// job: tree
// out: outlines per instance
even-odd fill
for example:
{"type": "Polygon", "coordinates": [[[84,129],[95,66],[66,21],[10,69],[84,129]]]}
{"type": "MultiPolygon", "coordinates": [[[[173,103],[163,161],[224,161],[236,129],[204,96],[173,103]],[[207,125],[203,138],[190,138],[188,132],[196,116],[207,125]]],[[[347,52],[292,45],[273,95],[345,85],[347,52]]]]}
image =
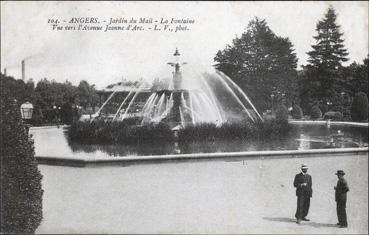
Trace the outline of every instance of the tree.
{"type": "Polygon", "coordinates": [[[68,125],[72,123],[75,118],[75,113],[71,104],[67,102],[61,107],[60,116],[62,123],[68,124],[68,125]]]}
{"type": "Polygon", "coordinates": [[[333,8],[329,7],[324,19],[318,22],[316,28],[318,35],[314,37],[316,44],[312,46],[313,50],[307,53],[309,57],[308,61],[310,65],[316,68],[319,68],[335,70],[343,66],[341,63],[347,61],[347,49],[345,49],[343,44],[344,40],[341,38],[343,34],[340,31],[340,26],[336,24],[336,20],[337,16],[333,8]]]}
{"type": "Polygon", "coordinates": [[[296,83],[297,71],[296,73],[297,59],[292,44],[288,38],[276,36],[267,25],[266,21],[256,18],[249,23],[246,31],[242,34],[240,38],[236,37],[233,41],[232,45],[227,45],[225,49],[217,53],[214,59],[216,63],[215,68],[223,72],[233,80],[245,91],[255,105],[260,110],[264,110],[271,107],[271,101],[270,96],[274,89],[286,94],[288,104],[297,97],[296,83]]]}
{"type": "Polygon", "coordinates": [[[368,86],[369,78],[368,80],[369,74],[369,55],[367,55],[367,57],[363,60],[363,64],[359,64],[358,68],[355,71],[353,83],[354,90],[355,94],[357,92],[362,92],[366,93],[367,97],[369,95],[368,91],[369,85],[368,86]]]}
{"type": "Polygon", "coordinates": [[[364,59],[362,64],[357,64],[359,63],[354,62],[347,67],[346,67],[344,71],[345,83],[345,87],[352,97],[353,96],[358,92],[364,92],[368,97],[368,86],[369,78],[368,80],[369,72],[369,55],[364,59]]]}
{"type": "Polygon", "coordinates": [[[311,118],[314,119],[318,119],[322,117],[322,113],[318,105],[314,105],[311,109],[311,118]]]}
{"type": "Polygon", "coordinates": [[[295,119],[301,119],[303,117],[303,113],[301,108],[299,107],[301,106],[295,105],[294,105],[292,110],[291,113],[292,117],[295,119]]]}
{"type": "Polygon", "coordinates": [[[17,80],[12,77],[1,74],[0,80],[1,82],[0,83],[1,87],[0,92],[10,92],[11,96],[15,99],[20,103],[23,103],[27,101],[33,102],[35,94],[34,93],[34,85],[32,81],[30,79],[26,84],[23,80],[19,79],[17,80]]]}
{"type": "Polygon", "coordinates": [[[56,120],[57,116],[60,111],[61,107],[68,103],[72,104],[76,102],[78,93],[77,92],[77,88],[68,81],[64,83],[59,83],[53,80],[51,81],[45,78],[39,81],[35,89],[35,111],[41,113],[39,115],[43,117],[45,122],[52,122],[56,120]]]}
{"type": "Polygon", "coordinates": [[[83,80],[81,81],[80,82],[78,88],[78,95],[81,107],[82,106],[85,110],[89,105],[92,109],[94,113],[95,111],[95,107],[98,103],[99,99],[97,94],[96,92],[95,85],[90,85],[87,81],[83,80]]]}
{"type": "Polygon", "coordinates": [[[360,121],[367,120],[368,118],[368,99],[365,93],[361,92],[358,92],[355,96],[354,100],[351,107],[351,116],[352,120],[356,121],[360,121]]]}
{"type": "Polygon", "coordinates": [[[313,50],[307,53],[309,56],[308,61],[309,63],[306,67],[306,76],[303,81],[304,85],[301,94],[301,99],[305,101],[309,99],[317,100],[325,102],[332,99],[332,97],[336,96],[341,93],[343,87],[344,87],[342,75],[342,63],[348,60],[348,53],[343,44],[342,33],[340,33],[340,27],[336,22],[337,15],[332,7],[329,7],[324,18],[317,23],[316,27],[317,35],[313,38],[317,41],[312,47],[313,50]]]}
{"type": "Polygon", "coordinates": [[[47,107],[51,107],[54,105],[61,107],[64,104],[69,102],[70,103],[74,103],[77,98],[77,88],[70,83],[69,81],[65,81],[65,83],[59,83],[55,81],[54,80],[50,81],[46,78],[39,80],[35,89],[35,92],[39,94],[41,104],[43,108],[47,107]]]}
{"type": "Polygon", "coordinates": [[[34,148],[32,140],[30,140],[20,117],[20,106],[14,97],[14,91],[1,87],[0,98],[0,109],[1,113],[0,126],[1,139],[0,144],[1,172],[1,221],[0,234],[7,234],[34,233],[41,221],[42,217],[42,197],[43,191],[41,187],[41,182],[42,176],[38,168],[34,155],[34,148]]]}
{"type": "Polygon", "coordinates": [[[279,105],[279,106],[276,111],[276,118],[277,122],[287,124],[288,122],[288,110],[285,105],[279,105]]]}

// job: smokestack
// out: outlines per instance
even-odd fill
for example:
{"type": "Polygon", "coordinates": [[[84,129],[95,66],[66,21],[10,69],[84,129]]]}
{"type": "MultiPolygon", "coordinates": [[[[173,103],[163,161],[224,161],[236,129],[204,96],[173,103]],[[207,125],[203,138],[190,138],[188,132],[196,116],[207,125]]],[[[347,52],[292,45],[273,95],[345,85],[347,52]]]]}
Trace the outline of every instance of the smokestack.
{"type": "Polygon", "coordinates": [[[4,75],[7,76],[7,70],[8,69],[4,68],[4,75]]]}
{"type": "Polygon", "coordinates": [[[22,80],[25,81],[25,60],[22,60],[21,64],[22,68],[22,80]]]}

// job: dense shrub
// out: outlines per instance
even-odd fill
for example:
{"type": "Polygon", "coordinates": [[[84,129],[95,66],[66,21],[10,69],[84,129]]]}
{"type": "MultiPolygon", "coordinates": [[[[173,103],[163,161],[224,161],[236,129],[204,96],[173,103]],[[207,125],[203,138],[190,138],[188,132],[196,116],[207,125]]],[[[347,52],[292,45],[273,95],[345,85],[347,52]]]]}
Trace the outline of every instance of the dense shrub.
{"type": "Polygon", "coordinates": [[[129,124],[131,121],[127,119],[127,121],[121,122],[116,122],[101,120],[97,120],[90,123],[89,121],[81,121],[73,122],[69,129],[69,137],[71,141],[83,143],[118,143],[122,144],[133,143],[156,142],[171,140],[173,136],[173,134],[169,126],[162,123],[155,125],[138,126],[129,124]]]}
{"type": "Polygon", "coordinates": [[[318,106],[322,114],[323,114],[329,111],[329,109],[328,105],[324,103],[320,103],[318,106]]]}
{"type": "Polygon", "coordinates": [[[285,137],[286,137],[290,134],[293,134],[295,130],[292,125],[288,124],[288,122],[282,122],[275,120],[277,119],[271,119],[273,120],[265,121],[257,126],[259,135],[258,134],[259,139],[263,140],[278,139],[285,137]]]}
{"type": "Polygon", "coordinates": [[[221,126],[217,126],[211,123],[202,123],[194,125],[187,126],[179,131],[179,140],[182,141],[204,140],[225,139],[245,139],[249,136],[255,134],[250,123],[225,123],[221,126]]]}
{"type": "Polygon", "coordinates": [[[323,119],[327,120],[328,119],[334,120],[338,121],[343,119],[343,116],[341,112],[340,112],[328,111],[330,112],[326,112],[323,117],[323,119]]]}
{"type": "Polygon", "coordinates": [[[303,116],[303,112],[300,106],[296,105],[294,105],[292,109],[291,114],[294,119],[301,119],[303,116]]]}
{"type": "Polygon", "coordinates": [[[1,233],[34,233],[41,221],[42,217],[42,196],[43,192],[41,188],[41,182],[42,176],[37,166],[34,156],[34,148],[32,140],[29,138],[24,125],[20,117],[19,105],[17,105],[14,99],[7,91],[1,93],[0,107],[1,113],[1,164],[1,233]]]}
{"type": "Polygon", "coordinates": [[[368,99],[365,93],[361,92],[359,92],[355,95],[351,108],[351,116],[352,120],[357,121],[367,120],[368,118],[368,99]]]}
{"type": "Polygon", "coordinates": [[[315,106],[312,107],[311,112],[311,118],[314,119],[318,119],[322,117],[322,113],[319,107],[315,105],[315,106]]]}
{"type": "MultiPolygon", "coordinates": [[[[79,143],[100,144],[113,143],[120,144],[143,143],[169,141],[174,141],[174,136],[173,132],[168,125],[162,123],[143,126],[128,125],[124,122],[107,122],[102,120],[98,120],[93,122],[75,122],[70,126],[69,135],[71,141],[79,143]]],[[[291,129],[287,122],[278,121],[274,119],[262,122],[254,123],[247,122],[241,123],[225,123],[219,126],[211,123],[202,123],[194,125],[190,125],[180,129],[178,139],[180,142],[184,142],[221,139],[267,139],[279,137],[287,135],[291,129]]]]}
{"type": "Polygon", "coordinates": [[[71,104],[67,102],[62,106],[60,114],[62,124],[63,123],[68,124],[68,125],[72,123],[73,119],[74,119],[75,113],[73,109],[71,104]]]}
{"type": "Polygon", "coordinates": [[[278,107],[276,111],[276,121],[280,123],[283,123],[284,124],[288,122],[288,110],[285,105],[282,105],[278,106],[278,107]]]}
{"type": "MultiPolygon", "coordinates": [[[[276,125],[274,126],[272,126],[272,128],[277,129],[281,132],[283,133],[287,132],[289,128],[288,121],[288,110],[285,105],[281,105],[277,108],[276,113],[276,125]]],[[[270,130],[273,131],[275,130],[270,130]]]]}

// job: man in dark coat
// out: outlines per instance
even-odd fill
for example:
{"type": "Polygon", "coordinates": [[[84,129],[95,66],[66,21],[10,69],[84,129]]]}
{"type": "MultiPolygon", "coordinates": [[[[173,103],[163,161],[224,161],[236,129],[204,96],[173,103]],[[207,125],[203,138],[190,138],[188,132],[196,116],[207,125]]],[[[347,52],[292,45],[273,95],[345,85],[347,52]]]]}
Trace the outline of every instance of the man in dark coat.
{"type": "Polygon", "coordinates": [[[297,205],[297,209],[295,215],[295,216],[297,220],[297,224],[301,224],[301,220],[306,221],[310,221],[306,217],[308,213],[310,205],[310,199],[312,196],[312,178],[308,173],[307,175],[308,166],[304,164],[301,167],[301,173],[297,174],[295,177],[293,185],[296,187],[297,205]]]}
{"type": "Polygon", "coordinates": [[[342,170],[338,170],[336,174],[338,178],[337,186],[334,187],[335,191],[335,199],[337,207],[337,215],[339,223],[337,224],[340,228],[344,228],[348,226],[347,221],[346,209],[347,193],[349,189],[347,182],[344,178],[345,172],[342,170]]]}

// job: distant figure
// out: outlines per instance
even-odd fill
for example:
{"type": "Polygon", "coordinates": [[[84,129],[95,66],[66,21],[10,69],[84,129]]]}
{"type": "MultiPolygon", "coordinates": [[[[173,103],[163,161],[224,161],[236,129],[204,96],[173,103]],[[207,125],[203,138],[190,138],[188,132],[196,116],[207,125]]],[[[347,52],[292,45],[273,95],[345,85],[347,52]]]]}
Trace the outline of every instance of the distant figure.
{"type": "Polygon", "coordinates": [[[304,164],[302,164],[301,169],[301,173],[300,173],[295,176],[294,183],[293,183],[296,188],[297,204],[297,208],[295,216],[297,220],[297,224],[301,224],[301,220],[306,221],[311,221],[305,217],[307,216],[309,210],[310,204],[310,199],[312,196],[312,178],[308,173],[307,175],[308,166],[304,164]]]}
{"type": "Polygon", "coordinates": [[[342,170],[338,170],[336,174],[338,178],[337,186],[334,187],[335,191],[335,199],[337,207],[337,213],[338,221],[339,221],[337,225],[341,228],[345,228],[348,226],[347,221],[346,209],[347,193],[349,189],[347,182],[344,178],[345,172],[342,170]]]}

